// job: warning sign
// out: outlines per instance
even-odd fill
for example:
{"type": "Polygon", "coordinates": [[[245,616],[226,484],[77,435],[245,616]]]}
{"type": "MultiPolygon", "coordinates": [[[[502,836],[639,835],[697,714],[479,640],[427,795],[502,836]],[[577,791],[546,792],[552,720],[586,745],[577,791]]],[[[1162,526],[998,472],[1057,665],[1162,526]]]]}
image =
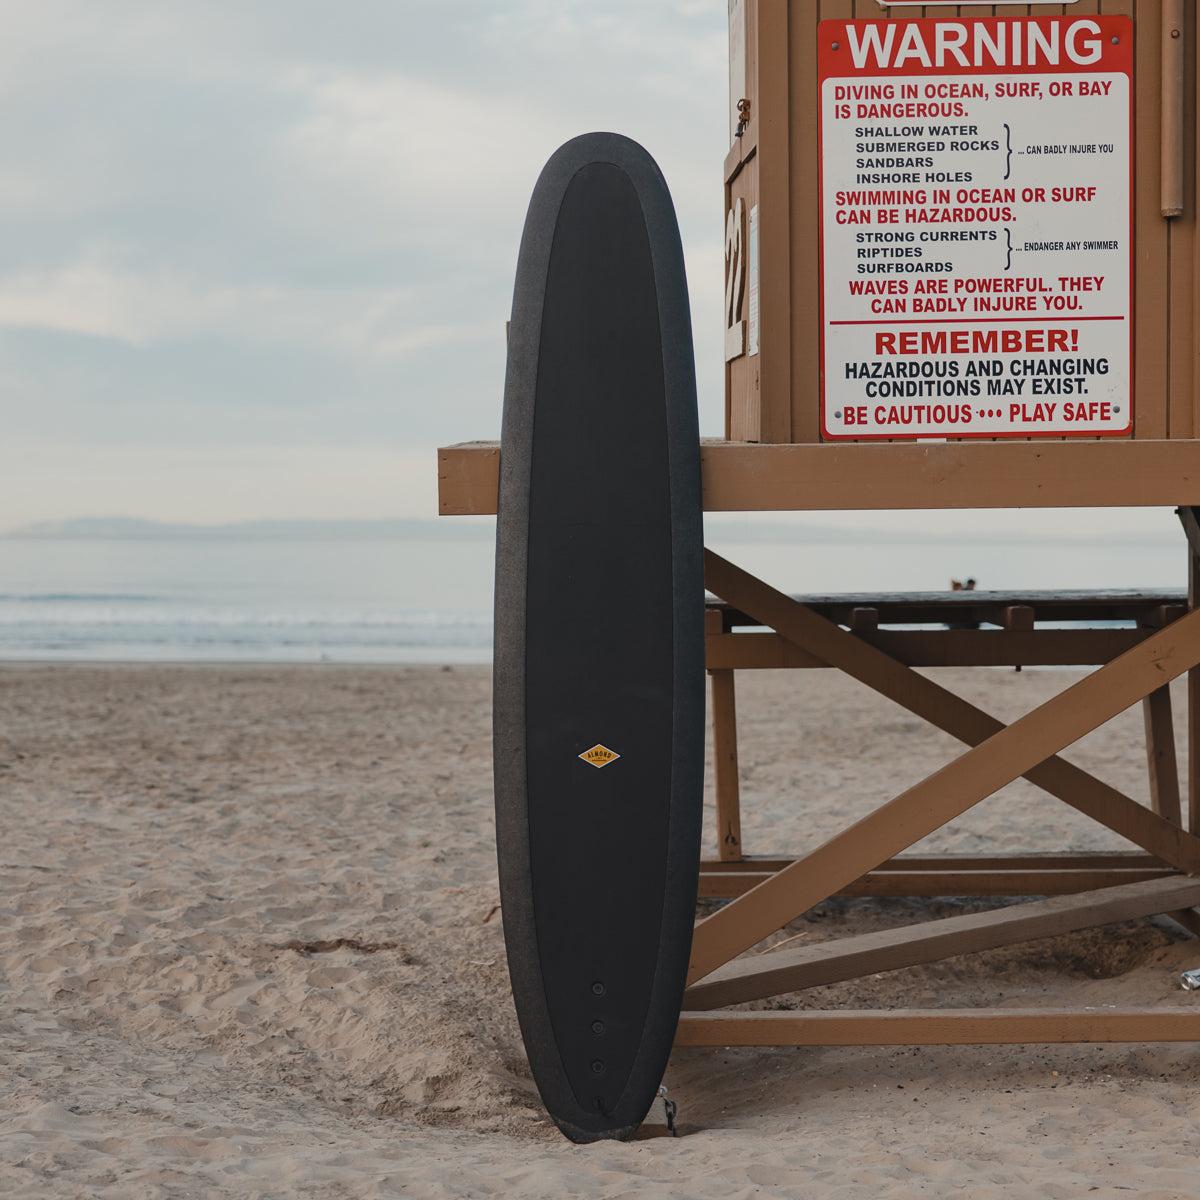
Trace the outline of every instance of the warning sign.
{"type": "Polygon", "coordinates": [[[1131,107],[1132,21],[1120,15],[820,22],[819,30],[821,161],[823,432],[829,438],[1095,436],[1131,430],[1131,107]]]}

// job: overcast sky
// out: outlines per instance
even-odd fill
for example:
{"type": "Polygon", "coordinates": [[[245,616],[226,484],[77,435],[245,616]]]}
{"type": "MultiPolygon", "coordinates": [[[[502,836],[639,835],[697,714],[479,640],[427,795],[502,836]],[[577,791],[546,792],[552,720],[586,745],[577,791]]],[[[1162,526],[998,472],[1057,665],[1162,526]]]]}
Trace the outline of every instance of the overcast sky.
{"type": "Polygon", "coordinates": [[[103,0],[7,0],[0,54],[0,530],[36,520],[108,514],[203,522],[269,517],[371,517],[434,513],[437,444],[499,436],[505,326],[524,211],[541,166],[559,144],[582,131],[609,128],[637,138],[658,159],[676,199],[690,275],[705,433],[721,433],[721,162],[727,146],[726,0],[436,0],[103,0]]]}
{"type": "MultiPolygon", "coordinates": [[[[722,161],[727,148],[727,0],[36,0],[0,0],[0,532],[31,522],[83,516],[127,516],[203,523],[262,518],[434,515],[437,445],[499,435],[507,318],[521,225],[537,174],[557,145],[582,132],[608,128],[637,138],[657,159],[674,194],[688,264],[703,434],[722,433],[722,161]]],[[[1098,513],[842,514],[841,523],[887,527],[1095,530],[1098,513]]],[[[1105,528],[1170,529],[1175,522],[1164,511],[1108,513],[1105,528]]]]}

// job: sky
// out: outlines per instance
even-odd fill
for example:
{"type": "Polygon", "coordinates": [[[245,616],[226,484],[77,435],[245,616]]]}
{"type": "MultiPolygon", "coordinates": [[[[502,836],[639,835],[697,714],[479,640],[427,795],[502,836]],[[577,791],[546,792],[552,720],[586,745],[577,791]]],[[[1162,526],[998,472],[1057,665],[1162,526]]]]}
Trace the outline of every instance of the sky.
{"type": "MultiPolygon", "coordinates": [[[[116,516],[202,524],[277,518],[386,518],[436,514],[436,446],[499,436],[505,353],[504,330],[525,209],[541,166],[561,143],[587,130],[610,129],[640,140],[658,160],[674,196],[689,274],[702,435],[723,432],[723,225],[721,167],[728,145],[727,0],[132,0],[0,0],[0,366],[0,532],[35,522],[116,516]]],[[[1097,513],[817,514],[820,523],[896,528],[1095,531],[1097,513]]],[[[1104,527],[1148,531],[1173,527],[1169,512],[1107,514],[1104,527]]]]}
{"type": "Polygon", "coordinates": [[[154,0],[41,0],[35,5],[3,0],[0,78],[0,429],[0,530],[35,521],[114,515],[199,523],[282,517],[363,518],[436,514],[436,446],[499,435],[508,309],[524,213],[540,168],[559,144],[587,130],[612,129],[640,140],[657,159],[674,193],[685,247],[695,322],[704,433],[721,434],[722,159],[727,148],[726,0],[490,0],[154,0]]]}

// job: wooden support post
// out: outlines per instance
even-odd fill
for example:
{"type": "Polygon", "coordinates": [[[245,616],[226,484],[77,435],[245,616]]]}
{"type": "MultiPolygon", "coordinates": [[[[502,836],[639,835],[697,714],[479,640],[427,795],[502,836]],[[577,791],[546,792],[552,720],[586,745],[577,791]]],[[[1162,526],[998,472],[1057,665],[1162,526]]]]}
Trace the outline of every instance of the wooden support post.
{"type": "Polygon", "coordinates": [[[848,627],[852,632],[859,633],[870,632],[878,629],[879,621],[879,612],[877,608],[861,606],[853,609],[850,615],[848,627]]]}
{"type": "Polygon", "coordinates": [[[1078,1010],[1017,1009],[872,1011],[746,1012],[733,1014],[685,1013],[679,1018],[675,1046],[890,1045],[1005,1044],[1200,1041],[1200,1012],[1192,1008],[1152,1008],[1122,1011],[1106,1009],[1078,1010]]]}
{"type": "Polygon", "coordinates": [[[1182,818],[1170,689],[1166,686],[1156,690],[1143,699],[1143,708],[1149,776],[1151,806],[1154,812],[1175,824],[1181,824],[1182,818]]]}
{"type": "MultiPolygon", "coordinates": [[[[732,605],[777,632],[807,652],[850,675],[967,744],[976,746],[1005,728],[1000,721],[854,635],[706,549],[706,586],[732,605]]],[[[1200,843],[1133,800],[1065,760],[1051,754],[1044,762],[1034,758],[1022,772],[1031,782],[1181,870],[1190,871],[1200,866],[1200,843]]],[[[1101,670],[1125,660],[1132,651],[1125,652],[1101,670]]]]}
{"type": "MultiPolygon", "coordinates": [[[[1188,806],[1188,828],[1194,833],[1200,833],[1200,668],[1193,668],[1187,675],[1188,710],[1187,715],[1188,806]]],[[[1200,510],[1187,506],[1176,509],[1188,542],[1188,608],[1193,611],[1200,606],[1200,510]]]]}
{"type": "Polygon", "coordinates": [[[718,858],[722,861],[739,861],[742,857],[736,716],[734,674],[732,669],[710,670],[715,768],[716,830],[718,858]]]}
{"type": "Polygon", "coordinates": [[[1163,218],[1180,217],[1184,211],[1184,112],[1185,74],[1184,0],[1163,0],[1162,19],[1162,39],[1160,213],[1163,218]]]}
{"type": "Polygon", "coordinates": [[[1034,628],[1034,609],[1027,605],[1012,605],[1005,608],[1003,616],[1003,628],[1010,631],[1019,632],[1031,632],[1034,628]]]}
{"type": "Polygon", "coordinates": [[[684,992],[684,1010],[710,1009],[988,949],[1160,913],[1200,903],[1200,878],[1173,876],[1001,908],[772,952],[730,962],[684,992]]]}
{"type": "MultiPolygon", "coordinates": [[[[948,822],[1184,671],[1200,663],[1200,612],[1192,612],[1001,730],[813,851],[697,925],[693,940],[689,984],[705,976],[820,901],[948,822]]],[[[1187,872],[1200,870],[1199,841],[1152,814],[1146,813],[1178,838],[1173,850],[1185,860],[1187,872]]]]}
{"type": "Polygon", "coordinates": [[[1168,915],[1193,936],[1200,937],[1200,914],[1194,906],[1184,909],[1172,910],[1168,915]]]}

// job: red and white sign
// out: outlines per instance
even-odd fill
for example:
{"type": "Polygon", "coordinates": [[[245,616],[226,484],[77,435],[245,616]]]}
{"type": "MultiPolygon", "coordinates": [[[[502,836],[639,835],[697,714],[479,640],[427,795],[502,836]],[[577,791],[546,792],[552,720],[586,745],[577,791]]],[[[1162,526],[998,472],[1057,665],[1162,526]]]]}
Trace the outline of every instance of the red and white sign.
{"type": "Polygon", "coordinates": [[[1132,20],[1119,15],[819,22],[821,173],[823,434],[834,439],[1113,435],[1131,431],[1132,20]]]}

